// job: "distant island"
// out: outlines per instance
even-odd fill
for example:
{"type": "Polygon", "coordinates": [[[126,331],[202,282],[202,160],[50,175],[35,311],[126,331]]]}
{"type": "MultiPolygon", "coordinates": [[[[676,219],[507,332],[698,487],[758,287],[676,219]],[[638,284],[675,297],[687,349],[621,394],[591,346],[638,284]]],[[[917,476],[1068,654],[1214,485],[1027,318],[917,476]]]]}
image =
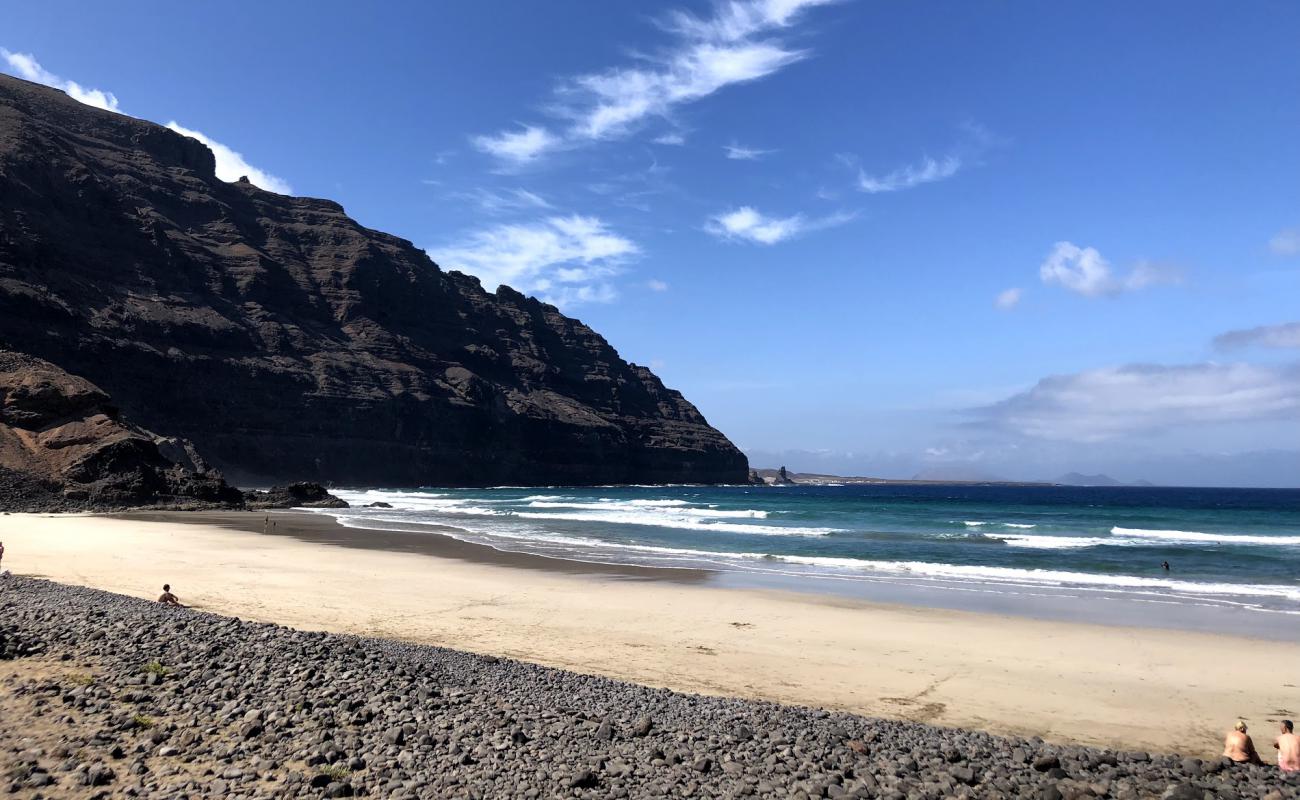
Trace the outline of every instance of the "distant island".
{"type": "Polygon", "coordinates": [[[1151,487],[1157,484],[1144,480],[1125,483],[1105,474],[1087,474],[1071,472],[1049,481],[1015,481],[977,470],[958,467],[936,467],[920,471],[910,479],[897,479],[862,476],[844,476],[832,474],[792,472],[783,466],[777,469],[761,468],[751,470],[751,483],[758,485],[833,485],[899,484],[906,485],[945,484],[967,484],[1023,486],[1136,487],[1151,487]]]}
{"type": "Polygon", "coordinates": [[[751,483],[758,485],[860,485],[879,484],[902,485],[953,484],[1008,485],[1021,486],[1042,486],[1053,485],[1049,482],[1037,482],[1015,481],[996,478],[972,478],[942,477],[942,473],[934,473],[933,478],[929,472],[924,472],[911,479],[894,479],[864,476],[845,476],[830,474],[792,472],[783,467],[777,469],[763,468],[751,470],[751,483]]]}
{"type": "Polygon", "coordinates": [[[1075,472],[1069,472],[1057,478],[1054,482],[1061,485],[1092,487],[1121,487],[1125,486],[1138,487],[1151,487],[1157,485],[1147,480],[1139,480],[1131,482],[1120,481],[1108,475],[1100,473],[1091,475],[1075,472]]]}

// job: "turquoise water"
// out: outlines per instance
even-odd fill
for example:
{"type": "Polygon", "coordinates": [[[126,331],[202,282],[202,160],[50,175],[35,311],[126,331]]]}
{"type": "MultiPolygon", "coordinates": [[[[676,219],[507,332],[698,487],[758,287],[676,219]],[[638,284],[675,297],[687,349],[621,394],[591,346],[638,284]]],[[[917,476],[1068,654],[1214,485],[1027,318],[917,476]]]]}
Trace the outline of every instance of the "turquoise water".
{"type": "Polygon", "coordinates": [[[643,487],[459,490],[335,490],[355,507],[330,513],[354,527],[451,526],[457,538],[507,550],[600,563],[705,568],[730,573],[809,581],[864,582],[1017,596],[1124,597],[1134,600],[1300,614],[1300,490],[870,485],[813,487],[643,487]],[[391,509],[361,507],[376,500],[390,503],[391,509]]]}

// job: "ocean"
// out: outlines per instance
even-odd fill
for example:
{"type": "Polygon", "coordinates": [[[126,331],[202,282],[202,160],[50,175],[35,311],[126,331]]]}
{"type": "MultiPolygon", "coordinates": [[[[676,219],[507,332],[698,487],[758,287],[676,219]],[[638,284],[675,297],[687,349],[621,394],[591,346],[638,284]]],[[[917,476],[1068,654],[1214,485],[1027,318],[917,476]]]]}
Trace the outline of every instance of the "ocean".
{"type": "Polygon", "coordinates": [[[1169,488],[1105,488],[986,485],[845,485],[768,487],[662,487],[333,490],[354,507],[327,511],[349,527],[428,531],[505,550],[594,563],[708,569],[739,585],[774,586],[942,606],[1084,618],[1097,618],[1098,600],[1126,601],[1125,622],[1141,604],[1180,607],[1176,619],[1218,621],[1207,628],[1233,627],[1243,612],[1289,617],[1300,613],[1300,490],[1169,488]],[[1213,616],[1212,609],[1233,610],[1232,617],[1213,616]],[[365,508],[373,502],[387,502],[392,508],[365,508]]]}

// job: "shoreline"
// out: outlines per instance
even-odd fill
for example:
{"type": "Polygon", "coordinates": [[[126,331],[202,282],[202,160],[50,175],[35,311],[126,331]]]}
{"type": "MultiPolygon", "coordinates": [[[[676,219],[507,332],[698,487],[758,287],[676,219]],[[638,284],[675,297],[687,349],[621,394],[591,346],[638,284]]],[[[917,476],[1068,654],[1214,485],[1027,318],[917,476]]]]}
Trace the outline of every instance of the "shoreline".
{"type": "Polygon", "coordinates": [[[760,699],[1067,742],[1216,756],[1225,728],[1240,716],[1263,732],[1277,716],[1292,714],[1295,688],[1275,666],[1297,661],[1300,647],[1293,643],[1160,629],[1114,627],[875,603],[840,597],[716,586],[716,577],[699,570],[615,569],[588,564],[561,570],[558,559],[507,553],[441,536],[377,531],[396,550],[336,546],[377,532],[346,528],[327,515],[276,511],[276,536],[261,534],[262,513],[147,512],[124,517],[12,515],[0,516],[0,538],[8,547],[5,569],[152,599],[163,582],[199,609],[302,628],[432,644],[690,692],[760,699]],[[1206,665],[1228,654],[1238,661],[1235,685],[1208,683],[1206,665]],[[487,550],[499,563],[479,563],[487,550]]]}

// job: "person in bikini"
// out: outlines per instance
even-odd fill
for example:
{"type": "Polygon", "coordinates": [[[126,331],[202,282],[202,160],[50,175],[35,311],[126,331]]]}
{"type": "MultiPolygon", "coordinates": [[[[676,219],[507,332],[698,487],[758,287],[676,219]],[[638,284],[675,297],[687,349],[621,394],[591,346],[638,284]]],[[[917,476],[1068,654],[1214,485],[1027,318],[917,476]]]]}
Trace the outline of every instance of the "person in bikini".
{"type": "Polygon", "coordinates": [[[1223,755],[1239,765],[1250,764],[1263,764],[1262,760],[1258,754],[1251,738],[1247,733],[1248,727],[1244,721],[1238,720],[1233,729],[1225,739],[1225,746],[1223,755]]]}
{"type": "Polygon", "coordinates": [[[1291,720],[1282,720],[1280,724],[1281,732],[1274,743],[1274,748],[1278,750],[1278,767],[1283,772],[1300,772],[1300,737],[1293,732],[1293,724],[1291,720]]]}

